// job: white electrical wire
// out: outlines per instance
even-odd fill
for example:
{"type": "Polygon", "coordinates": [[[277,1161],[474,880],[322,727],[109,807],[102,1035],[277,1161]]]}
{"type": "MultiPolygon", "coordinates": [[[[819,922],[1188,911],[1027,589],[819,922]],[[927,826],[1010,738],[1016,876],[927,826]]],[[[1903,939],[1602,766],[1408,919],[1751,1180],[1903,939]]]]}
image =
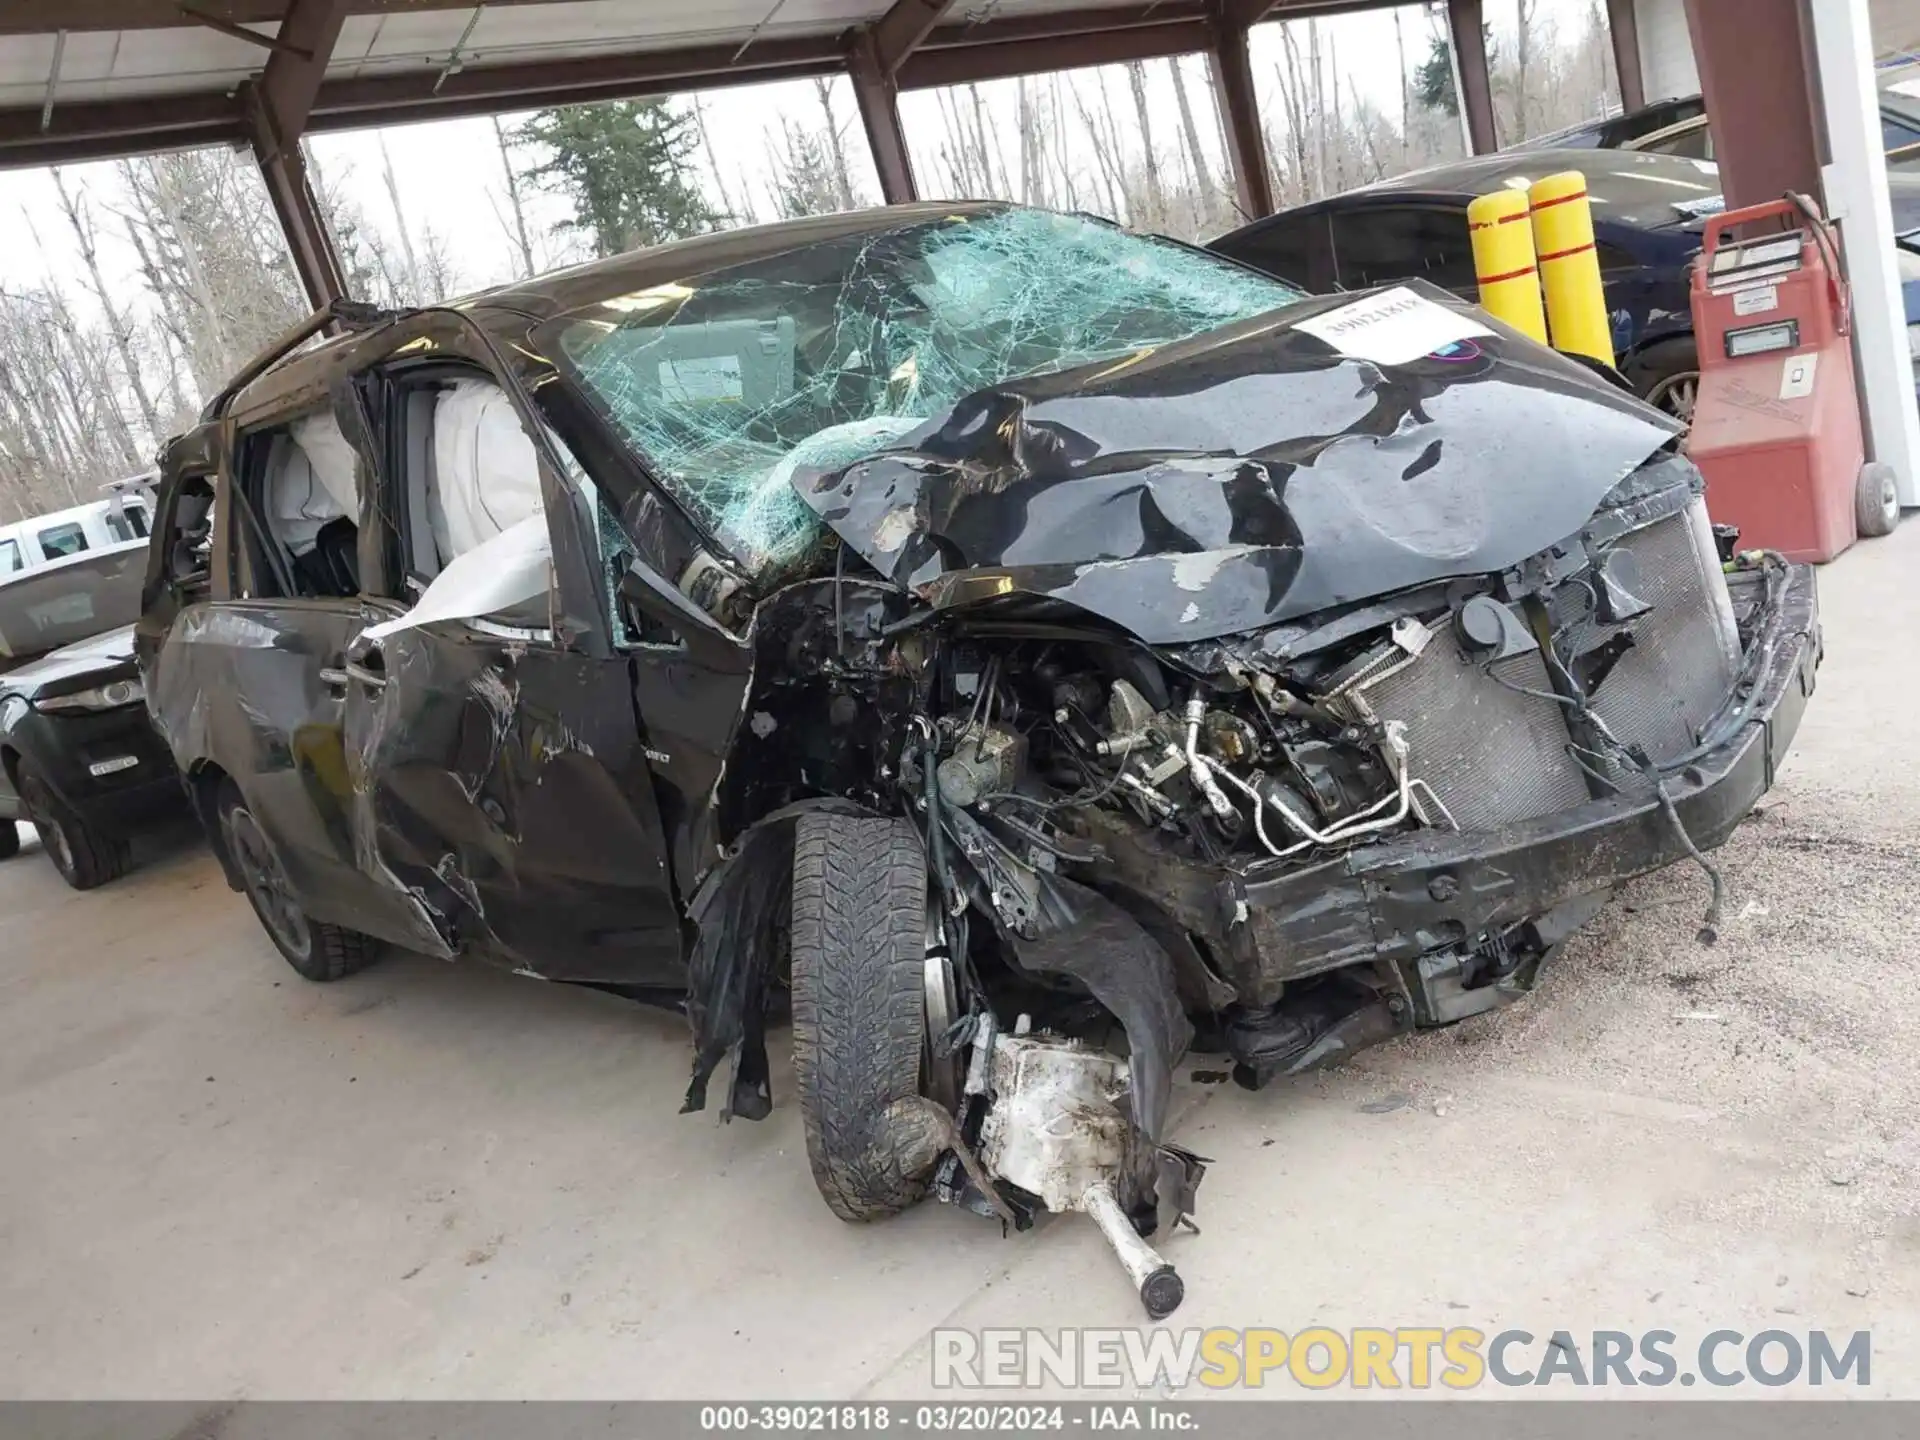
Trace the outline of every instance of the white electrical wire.
{"type": "Polygon", "coordinates": [[[1218,780],[1222,778],[1253,800],[1256,835],[1275,857],[1284,857],[1314,845],[1326,846],[1402,823],[1411,809],[1413,781],[1408,766],[1408,749],[1402,722],[1390,721],[1386,727],[1386,754],[1398,781],[1397,791],[1345,821],[1319,832],[1276,797],[1264,795],[1224,767],[1216,770],[1194,745],[1197,723],[1190,721],[1188,757],[1197,782],[1203,790],[1218,790],[1218,780]],[[1263,809],[1269,804],[1305,839],[1284,849],[1277,847],[1264,830],[1263,809]],[[1392,804],[1393,813],[1374,819],[1379,811],[1392,804]]]}

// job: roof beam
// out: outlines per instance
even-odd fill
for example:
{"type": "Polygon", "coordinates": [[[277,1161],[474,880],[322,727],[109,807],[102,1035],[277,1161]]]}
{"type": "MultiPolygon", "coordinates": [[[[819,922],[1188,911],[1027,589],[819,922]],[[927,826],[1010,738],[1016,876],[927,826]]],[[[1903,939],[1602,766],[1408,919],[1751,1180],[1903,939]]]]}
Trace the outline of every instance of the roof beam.
{"type": "Polygon", "coordinates": [[[929,88],[1204,51],[1211,45],[1212,32],[1207,20],[1197,19],[922,49],[907,59],[897,78],[902,89],[929,88]]]}
{"type": "Polygon", "coordinates": [[[844,50],[838,36],[760,39],[742,53],[738,42],[646,52],[516,64],[470,66],[441,78],[439,70],[426,68],[326,82],[320,86],[314,102],[314,128],[335,129],[377,123],[362,117],[374,111],[392,115],[411,108],[413,120],[487,111],[460,108],[460,101],[482,101],[492,111],[588,101],[838,71],[845,62],[844,50]]]}
{"type": "Polygon", "coordinates": [[[884,66],[878,52],[876,35],[869,30],[857,33],[847,59],[850,78],[884,201],[889,204],[907,203],[919,198],[910,152],[898,110],[896,79],[884,66]]]}
{"type": "Polygon", "coordinates": [[[196,24],[241,41],[271,50],[288,50],[302,58],[311,58],[309,53],[300,50],[281,38],[250,29],[219,16],[188,5],[184,1],[178,5],[180,14],[196,24]]]}
{"type": "Polygon", "coordinates": [[[1257,96],[1250,63],[1247,28],[1224,17],[1211,28],[1208,58],[1235,188],[1236,205],[1243,219],[1250,220],[1273,212],[1274,202],[1257,96]]]}
{"type": "MultiPolygon", "coordinates": [[[[45,34],[58,27],[74,31],[103,31],[177,28],[206,23],[208,15],[234,28],[282,21],[291,7],[290,0],[173,0],[63,0],[57,24],[49,24],[44,7],[22,3],[0,6],[0,35],[45,34]]],[[[477,0],[347,0],[348,15],[384,15],[472,9],[477,0]]],[[[566,0],[483,0],[489,6],[560,3],[566,0]]]]}
{"type": "Polygon", "coordinates": [[[314,310],[346,295],[344,271],[307,176],[300,143],[345,19],[347,0],[292,0],[279,26],[278,42],[258,81],[243,82],[237,94],[251,146],[298,275],[314,310]]]}
{"type": "MultiPolygon", "coordinates": [[[[284,139],[308,133],[687,91],[712,86],[843,73],[849,61],[844,35],[761,37],[743,52],[737,42],[541,61],[471,65],[443,76],[439,66],[421,65],[353,78],[322,79],[341,18],[373,6],[439,8],[445,0],[300,0],[291,8],[282,0],[192,0],[247,18],[249,6],[274,8],[268,22],[285,14],[280,37],[314,55],[312,63],[280,51],[269,57],[261,86],[273,102],[274,134],[284,139]]],[[[935,24],[890,77],[898,88],[915,88],[1211,50],[1207,0],[1162,1],[935,24]]],[[[0,166],[63,163],[201,144],[247,142],[257,134],[236,96],[223,92],[194,92],[123,100],[61,101],[43,135],[39,106],[0,109],[0,166]]],[[[68,0],[74,9],[96,16],[102,6],[148,6],[151,0],[68,0]]],[[[540,0],[488,0],[488,4],[535,3],[540,0]]],[[[1300,0],[1279,0],[1291,12],[1300,0]]]]}
{"type": "Polygon", "coordinates": [[[279,47],[270,55],[259,83],[260,97],[270,115],[278,141],[285,146],[298,146],[346,17],[347,0],[292,0],[279,27],[279,47]]]}
{"type": "Polygon", "coordinates": [[[931,34],[953,4],[955,0],[895,0],[890,8],[866,29],[871,38],[872,56],[887,76],[894,75],[908,56],[931,34]]]}

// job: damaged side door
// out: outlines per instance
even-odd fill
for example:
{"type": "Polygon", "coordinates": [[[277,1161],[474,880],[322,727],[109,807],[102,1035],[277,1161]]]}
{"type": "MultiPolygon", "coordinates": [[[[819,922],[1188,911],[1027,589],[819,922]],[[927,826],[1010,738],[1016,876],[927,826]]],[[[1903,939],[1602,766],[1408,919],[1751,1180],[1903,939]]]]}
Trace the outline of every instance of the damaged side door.
{"type": "Polygon", "coordinates": [[[536,468],[517,481],[537,486],[537,501],[518,495],[536,532],[543,512],[553,580],[505,604],[477,589],[462,613],[359,636],[348,646],[347,748],[362,853],[430,912],[451,945],[548,978],[649,987],[679,985],[683,976],[680,929],[646,756],[633,720],[627,667],[609,644],[592,503],[537,454],[522,403],[450,330],[428,347],[355,378],[378,431],[389,536],[382,597],[368,605],[370,627],[408,615],[440,577],[433,509],[441,482],[432,427],[437,406],[491,384],[520,434],[497,430],[485,451],[490,463],[511,454],[536,468]]]}

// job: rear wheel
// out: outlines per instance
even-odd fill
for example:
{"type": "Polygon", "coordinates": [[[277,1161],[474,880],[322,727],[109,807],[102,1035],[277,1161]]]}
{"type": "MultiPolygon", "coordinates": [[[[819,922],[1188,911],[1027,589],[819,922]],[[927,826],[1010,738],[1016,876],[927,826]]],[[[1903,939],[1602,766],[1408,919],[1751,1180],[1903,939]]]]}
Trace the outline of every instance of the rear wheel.
{"type": "Polygon", "coordinates": [[[1896,475],[1892,467],[1882,462],[1867,462],[1859,473],[1856,494],[1856,518],[1858,535],[1869,538],[1880,537],[1891,533],[1900,521],[1900,506],[1898,497],[1896,475]]]}
{"type": "Polygon", "coordinates": [[[1643,400],[1690,427],[1697,398],[1700,377],[1696,343],[1690,335],[1657,342],[1631,358],[1623,365],[1622,372],[1643,400]]]}
{"type": "Polygon", "coordinates": [[[123,876],[132,861],[128,839],[92,824],[58,797],[29,764],[21,762],[17,789],[46,852],[61,877],[74,889],[86,891],[123,876]]]}
{"type": "Polygon", "coordinates": [[[365,934],[309,919],[276,851],[237,787],[228,781],[219,800],[219,821],[222,835],[253,910],[276,948],[294,969],[305,978],[318,982],[332,982],[358,971],[378,956],[378,942],[365,934]]]}
{"type": "Polygon", "coordinates": [[[793,1057],[811,1169],[821,1194],[835,1214],[852,1223],[887,1218],[913,1205],[925,1192],[929,1171],[945,1142],[920,1096],[927,1009],[927,868],[918,832],[905,820],[817,813],[797,821],[792,890],[792,981],[793,1057]]]}

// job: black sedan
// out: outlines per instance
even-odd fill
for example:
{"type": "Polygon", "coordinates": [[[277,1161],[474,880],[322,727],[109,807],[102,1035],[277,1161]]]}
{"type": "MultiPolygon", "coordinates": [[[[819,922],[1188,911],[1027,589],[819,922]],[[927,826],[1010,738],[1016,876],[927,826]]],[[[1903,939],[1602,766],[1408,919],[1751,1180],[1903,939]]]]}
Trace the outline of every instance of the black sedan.
{"type": "Polygon", "coordinates": [[[0,677],[0,859],[12,856],[20,845],[15,820],[32,823],[61,877],[78,890],[92,889],[122,875],[130,863],[130,836],[141,826],[170,811],[184,811],[184,792],[169,752],[150,725],[133,656],[133,628],[121,627],[54,651],[0,677]]]}

